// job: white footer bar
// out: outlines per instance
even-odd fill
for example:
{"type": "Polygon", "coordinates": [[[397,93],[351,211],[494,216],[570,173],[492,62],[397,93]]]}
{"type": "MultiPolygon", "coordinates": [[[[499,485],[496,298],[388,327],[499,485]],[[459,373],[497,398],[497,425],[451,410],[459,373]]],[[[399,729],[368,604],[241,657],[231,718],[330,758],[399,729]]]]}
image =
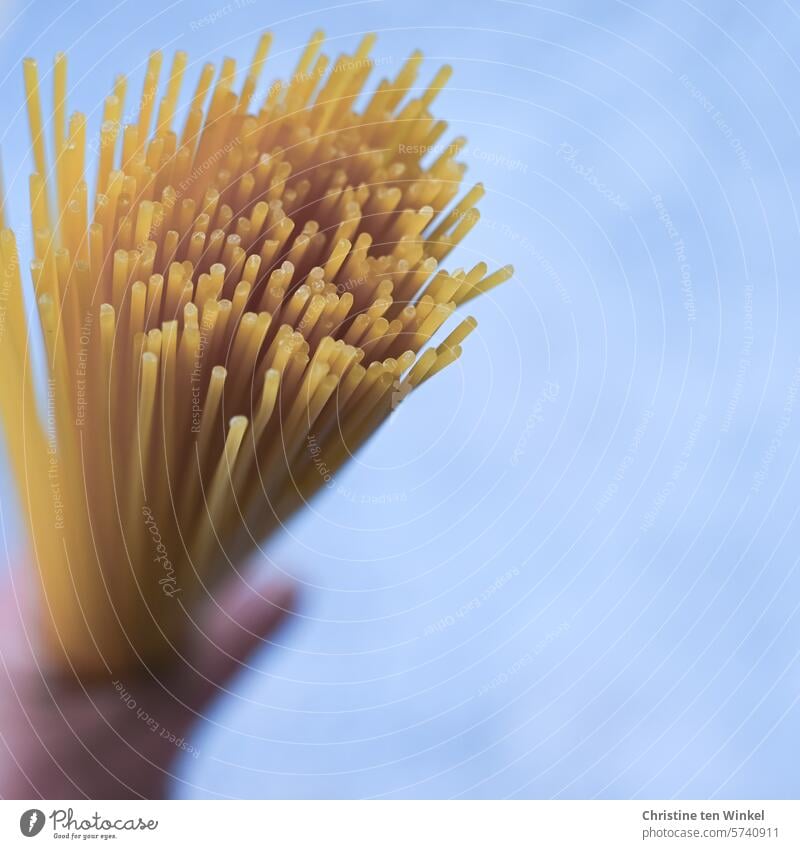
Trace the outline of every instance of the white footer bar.
{"type": "Polygon", "coordinates": [[[640,847],[771,847],[800,847],[800,803],[789,801],[688,801],[322,801],[98,802],[76,801],[45,802],[0,801],[0,846],[65,844],[168,847],[314,847],[358,849],[426,849],[432,847],[467,849],[515,849],[575,847],[582,849],[640,847]]]}

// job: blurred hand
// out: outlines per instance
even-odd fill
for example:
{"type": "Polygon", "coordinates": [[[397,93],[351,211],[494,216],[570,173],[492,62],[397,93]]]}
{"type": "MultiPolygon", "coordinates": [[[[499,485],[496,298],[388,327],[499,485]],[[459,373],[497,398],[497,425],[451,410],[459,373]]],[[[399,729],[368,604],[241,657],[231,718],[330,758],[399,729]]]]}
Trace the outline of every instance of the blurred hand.
{"type": "Polygon", "coordinates": [[[187,738],[193,724],[225,688],[250,653],[279,624],[292,606],[293,588],[287,581],[265,580],[249,589],[239,578],[220,593],[218,603],[188,625],[193,636],[182,652],[183,661],[171,669],[134,672],[88,683],[45,674],[31,646],[30,617],[26,633],[24,607],[10,578],[5,577],[0,588],[0,798],[75,799],[166,798],[177,758],[193,750],[187,738]]]}

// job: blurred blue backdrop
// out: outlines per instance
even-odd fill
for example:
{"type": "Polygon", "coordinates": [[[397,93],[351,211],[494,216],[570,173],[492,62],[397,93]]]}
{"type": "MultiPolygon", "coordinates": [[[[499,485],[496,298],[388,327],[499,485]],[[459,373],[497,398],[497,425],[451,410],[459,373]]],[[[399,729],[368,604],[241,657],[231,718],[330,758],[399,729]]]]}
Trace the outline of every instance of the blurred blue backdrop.
{"type": "MultiPolygon", "coordinates": [[[[70,108],[88,111],[92,133],[115,72],[128,71],[136,93],[150,48],[187,49],[195,76],[202,62],[230,55],[247,62],[262,29],[276,32],[268,79],[289,73],[313,28],[325,29],[330,53],[352,50],[363,31],[378,31],[376,80],[395,71],[413,47],[425,51],[424,84],[445,61],[456,71],[437,105],[453,136],[467,134],[468,179],[487,184],[482,222],[449,265],[515,263],[516,278],[472,308],[480,323],[457,366],[406,403],[334,486],[266,549],[267,559],[302,583],[300,611],[197,732],[198,757],[184,762],[175,793],[188,797],[798,797],[799,597],[798,499],[800,434],[800,250],[797,188],[800,184],[800,15],[785,2],[484,2],[267,3],[262,0],[219,0],[53,3],[6,0],[0,12],[0,138],[12,224],[24,226],[29,162],[20,62],[32,54],[48,69],[56,49],[70,53],[70,108]]],[[[4,476],[1,517],[10,550],[15,532],[13,497],[4,476]]]]}

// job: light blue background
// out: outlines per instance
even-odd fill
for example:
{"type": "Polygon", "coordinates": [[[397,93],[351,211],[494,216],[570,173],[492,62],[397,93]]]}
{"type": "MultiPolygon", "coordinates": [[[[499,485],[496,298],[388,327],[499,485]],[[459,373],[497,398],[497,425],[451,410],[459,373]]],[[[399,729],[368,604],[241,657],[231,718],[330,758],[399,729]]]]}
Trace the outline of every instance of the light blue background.
{"type": "MultiPolygon", "coordinates": [[[[289,72],[312,29],[325,28],[331,52],[351,51],[363,31],[379,31],[375,82],[418,46],[426,53],[425,81],[444,60],[456,70],[437,106],[455,134],[468,134],[469,179],[487,183],[482,222],[449,265],[514,262],[516,279],[472,308],[481,322],[458,365],[414,396],[315,506],[268,547],[269,557],[303,584],[299,612],[197,733],[198,758],[184,763],[178,794],[267,797],[796,797],[800,639],[798,551],[800,392],[798,181],[800,158],[800,16],[788,3],[457,2],[269,3],[224,2],[18,3],[4,4],[0,41],[0,139],[14,225],[22,223],[28,171],[20,62],[29,53],[47,66],[58,48],[70,52],[70,108],[96,112],[117,71],[129,71],[135,97],[150,47],[186,48],[195,64],[229,55],[248,62],[260,30],[276,32],[268,79],[289,72]],[[215,25],[202,25],[203,15],[222,10],[215,25]]],[[[3,523],[12,534],[11,490],[2,489],[3,523]]]]}

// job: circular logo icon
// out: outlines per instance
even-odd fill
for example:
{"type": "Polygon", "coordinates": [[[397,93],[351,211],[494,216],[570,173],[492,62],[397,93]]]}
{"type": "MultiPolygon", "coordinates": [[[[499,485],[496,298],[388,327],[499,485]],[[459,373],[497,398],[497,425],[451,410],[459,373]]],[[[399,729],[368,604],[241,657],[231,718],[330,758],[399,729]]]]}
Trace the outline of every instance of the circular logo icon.
{"type": "Polygon", "coordinates": [[[22,834],[28,837],[32,837],[38,835],[44,827],[45,821],[45,815],[41,810],[35,809],[31,809],[24,812],[20,819],[20,829],[22,834]]]}

